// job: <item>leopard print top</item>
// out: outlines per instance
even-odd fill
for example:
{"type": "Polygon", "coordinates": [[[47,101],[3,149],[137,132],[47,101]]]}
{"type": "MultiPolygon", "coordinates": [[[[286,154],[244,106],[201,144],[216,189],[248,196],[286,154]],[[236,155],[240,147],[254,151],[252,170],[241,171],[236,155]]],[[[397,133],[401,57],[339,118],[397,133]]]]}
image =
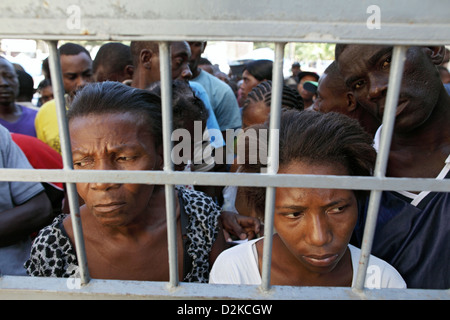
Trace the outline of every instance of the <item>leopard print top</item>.
{"type": "MultiPolygon", "coordinates": [[[[218,219],[220,215],[220,209],[210,197],[199,191],[188,190],[183,188],[176,188],[182,198],[185,212],[188,218],[188,222],[186,228],[188,242],[186,251],[190,258],[191,268],[185,275],[184,281],[189,282],[196,282],[207,283],[209,278],[209,253],[218,233],[218,219]]],[[[25,266],[27,273],[31,276],[54,277],[79,277],[79,271],[77,259],[74,248],[61,223],[68,214],[64,214],[59,216],[48,226],[42,229],[34,241],[31,250],[30,259],[25,262],[25,266]]]]}

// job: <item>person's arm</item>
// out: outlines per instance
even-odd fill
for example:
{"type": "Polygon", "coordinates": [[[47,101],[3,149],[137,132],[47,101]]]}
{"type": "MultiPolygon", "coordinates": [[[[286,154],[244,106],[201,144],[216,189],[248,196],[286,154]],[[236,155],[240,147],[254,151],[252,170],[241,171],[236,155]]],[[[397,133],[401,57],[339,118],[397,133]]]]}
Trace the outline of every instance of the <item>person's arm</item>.
{"type": "Polygon", "coordinates": [[[52,212],[53,212],[51,203],[44,190],[24,203],[13,208],[0,212],[0,246],[5,246],[10,245],[51,223],[53,217],[52,212]]]}

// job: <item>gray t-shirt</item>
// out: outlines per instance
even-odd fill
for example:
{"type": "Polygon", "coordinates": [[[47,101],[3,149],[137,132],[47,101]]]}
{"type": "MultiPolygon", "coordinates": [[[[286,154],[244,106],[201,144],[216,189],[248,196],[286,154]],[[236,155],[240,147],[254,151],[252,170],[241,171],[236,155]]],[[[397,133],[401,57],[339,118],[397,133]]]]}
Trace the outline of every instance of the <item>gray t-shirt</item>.
{"type": "MultiPolygon", "coordinates": [[[[44,190],[43,186],[39,183],[33,182],[12,182],[0,181],[0,213],[4,211],[15,207],[24,203],[44,190]]],[[[0,275],[26,275],[23,263],[28,259],[31,246],[31,241],[28,237],[17,243],[6,247],[0,247],[0,275]]],[[[0,168],[20,168],[33,169],[22,150],[13,142],[9,131],[4,127],[0,125],[0,168]]]]}

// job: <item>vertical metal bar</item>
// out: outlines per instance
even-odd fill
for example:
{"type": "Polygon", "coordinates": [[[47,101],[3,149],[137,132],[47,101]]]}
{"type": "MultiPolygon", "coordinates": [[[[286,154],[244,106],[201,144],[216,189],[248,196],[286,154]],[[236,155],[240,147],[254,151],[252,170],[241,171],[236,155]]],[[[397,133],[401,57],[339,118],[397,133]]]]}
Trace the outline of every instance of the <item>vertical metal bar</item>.
{"type": "MultiPolygon", "coordinates": [[[[267,174],[277,174],[279,162],[279,132],[281,109],[281,102],[283,83],[283,65],[284,49],[285,43],[275,43],[275,56],[272,75],[272,92],[270,116],[270,121],[268,165],[267,174]]],[[[267,187],[266,192],[264,231],[263,262],[262,260],[262,277],[261,290],[268,291],[270,287],[271,260],[272,254],[273,232],[274,211],[275,199],[275,193],[276,189],[273,187],[267,187]]]]}
{"type": "MultiPolygon", "coordinates": [[[[385,176],[390,148],[392,135],[394,127],[396,110],[401,84],[404,64],[407,48],[406,46],[395,46],[393,50],[392,65],[389,77],[387,97],[386,98],[386,104],[383,116],[383,125],[381,134],[380,145],[378,152],[374,174],[375,177],[383,178],[385,176]]],[[[363,290],[366,276],[367,269],[375,231],[382,190],[373,190],[370,197],[361,250],[361,255],[354,288],[358,290],[363,290]]]]}
{"type": "MultiPolygon", "coordinates": [[[[66,115],[66,108],[64,95],[65,91],[64,89],[60,61],[59,54],[57,48],[57,41],[48,41],[49,51],[49,64],[52,81],[53,90],[56,104],[56,108],[61,149],[62,153],[63,165],[65,170],[73,170],[73,165],[68,126],[66,115]]],[[[81,220],[79,209],[78,196],[75,183],[66,183],[67,192],[69,203],[71,219],[72,221],[77,258],[80,270],[81,284],[87,284],[90,279],[87,263],[81,220]]]]}
{"type": "MultiPolygon", "coordinates": [[[[171,61],[170,42],[160,42],[159,47],[161,82],[162,114],[163,130],[164,164],[164,172],[173,172],[173,164],[171,160],[172,140],[171,142],[172,126],[172,82],[171,61]]],[[[176,206],[174,185],[165,185],[166,208],[167,222],[168,249],[169,257],[169,274],[170,276],[169,287],[177,287],[179,283],[178,268],[177,241],[176,206]]]]}

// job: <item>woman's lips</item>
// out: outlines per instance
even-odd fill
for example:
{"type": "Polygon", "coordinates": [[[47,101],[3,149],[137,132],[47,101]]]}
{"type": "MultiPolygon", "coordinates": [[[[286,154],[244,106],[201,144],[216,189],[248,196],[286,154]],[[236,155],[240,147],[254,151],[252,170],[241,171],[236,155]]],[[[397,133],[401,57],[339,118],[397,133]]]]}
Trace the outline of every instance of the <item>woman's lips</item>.
{"type": "Polygon", "coordinates": [[[334,263],[338,257],[338,254],[328,254],[326,255],[313,255],[303,256],[304,259],[309,263],[314,266],[319,267],[326,267],[334,263]]]}
{"type": "Polygon", "coordinates": [[[101,204],[95,205],[94,208],[97,212],[105,213],[112,212],[124,206],[126,204],[122,202],[113,202],[115,203],[101,204]]]}

